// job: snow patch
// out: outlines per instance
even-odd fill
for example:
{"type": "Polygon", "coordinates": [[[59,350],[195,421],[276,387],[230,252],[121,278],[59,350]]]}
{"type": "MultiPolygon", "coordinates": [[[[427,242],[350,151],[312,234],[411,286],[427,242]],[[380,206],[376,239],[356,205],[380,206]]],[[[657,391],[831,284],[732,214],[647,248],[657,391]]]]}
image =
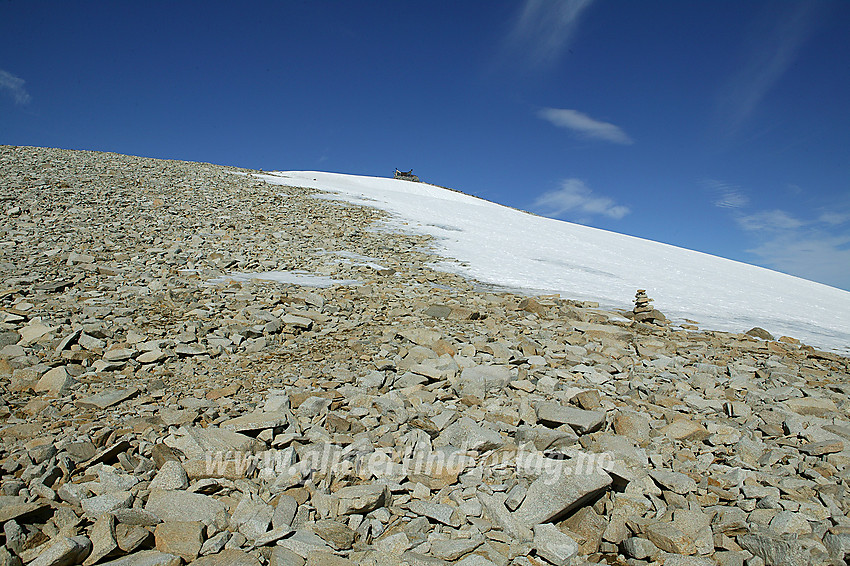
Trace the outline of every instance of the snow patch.
{"type": "Polygon", "coordinates": [[[762,268],[682,248],[589,227],[533,215],[464,194],[416,182],[330,173],[289,171],[256,176],[270,183],[306,187],[334,193],[323,198],[341,199],[354,204],[377,207],[392,214],[384,228],[434,236],[436,252],[447,259],[436,266],[488,284],[523,292],[560,293],[567,298],[596,301],[606,308],[631,309],[635,290],[642,287],[655,300],[654,305],[674,321],[697,320],[702,328],[742,333],[757,325],[777,336],[789,335],[815,347],[850,353],[850,292],[762,268]]]}

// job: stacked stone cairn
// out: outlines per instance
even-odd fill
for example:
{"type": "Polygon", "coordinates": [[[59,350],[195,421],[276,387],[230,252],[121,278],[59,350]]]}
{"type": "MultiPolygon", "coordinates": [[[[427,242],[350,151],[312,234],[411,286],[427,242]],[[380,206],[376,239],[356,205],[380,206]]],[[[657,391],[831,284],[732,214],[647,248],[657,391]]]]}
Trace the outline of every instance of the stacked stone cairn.
{"type": "Polygon", "coordinates": [[[646,290],[642,289],[638,289],[635,296],[635,305],[633,312],[635,321],[663,326],[669,322],[664,315],[650,304],[653,300],[646,295],[646,290]]]}

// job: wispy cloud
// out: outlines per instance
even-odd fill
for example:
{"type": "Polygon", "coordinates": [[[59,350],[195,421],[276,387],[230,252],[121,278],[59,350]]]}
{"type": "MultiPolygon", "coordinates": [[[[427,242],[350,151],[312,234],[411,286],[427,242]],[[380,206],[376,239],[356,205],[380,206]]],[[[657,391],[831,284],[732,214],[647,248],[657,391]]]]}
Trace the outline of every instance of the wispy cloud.
{"type": "Polygon", "coordinates": [[[511,32],[508,37],[508,44],[510,48],[528,58],[533,66],[540,67],[554,63],[569,44],[573,37],[581,14],[592,4],[593,0],[525,0],[511,32]]]}
{"type": "Polygon", "coordinates": [[[718,207],[729,209],[737,209],[746,206],[749,202],[749,198],[740,187],[721,181],[711,179],[707,179],[703,183],[716,194],[713,204],[718,207]]]}
{"type": "Polygon", "coordinates": [[[0,69],[0,91],[6,91],[13,99],[16,104],[23,105],[28,104],[31,98],[24,87],[26,81],[4,70],[0,69]]]}
{"type": "Polygon", "coordinates": [[[794,275],[850,290],[850,205],[845,201],[838,200],[812,210],[799,210],[793,214],[781,209],[745,210],[750,200],[741,188],[721,181],[706,181],[707,185],[718,193],[718,200],[713,203],[717,206],[727,209],[735,223],[744,233],[751,246],[744,250],[757,258],[756,263],[794,275]]]}
{"type": "Polygon", "coordinates": [[[845,223],[850,222],[850,212],[846,212],[828,211],[821,214],[818,219],[821,222],[831,225],[837,226],[845,223]]]}
{"type": "Polygon", "coordinates": [[[786,212],[781,210],[768,210],[749,215],[743,215],[736,218],[738,225],[745,230],[752,231],[776,232],[793,230],[804,226],[805,222],[795,218],[786,212]]]}
{"type": "Polygon", "coordinates": [[[844,289],[850,291],[850,234],[832,236],[815,228],[801,232],[793,231],[780,233],[775,237],[764,240],[758,246],[747,251],[761,258],[765,265],[784,272],[844,289]]]}
{"type": "Polygon", "coordinates": [[[762,100],[781,78],[796,58],[800,48],[811,34],[813,30],[815,8],[808,2],[781,5],[791,8],[777,11],[771,10],[771,17],[776,18],[770,25],[771,29],[765,38],[756,38],[758,47],[746,54],[739,70],[722,89],[719,96],[719,109],[730,132],[735,132],[743,125],[756,109],[762,100]],[[774,12],[779,12],[779,16],[774,16],[774,12]]]}
{"type": "Polygon", "coordinates": [[[544,108],[538,112],[538,116],[558,127],[569,129],[584,137],[602,140],[625,145],[632,144],[633,140],[619,127],[611,123],[600,121],[578,111],[570,109],[544,108]]]}
{"type": "Polygon", "coordinates": [[[533,207],[542,214],[551,217],[562,217],[566,215],[575,216],[587,216],[600,215],[615,219],[621,219],[630,212],[629,208],[615,203],[611,198],[595,195],[581,179],[571,178],[563,181],[560,189],[544,193],[535,200],[533,207]]]}

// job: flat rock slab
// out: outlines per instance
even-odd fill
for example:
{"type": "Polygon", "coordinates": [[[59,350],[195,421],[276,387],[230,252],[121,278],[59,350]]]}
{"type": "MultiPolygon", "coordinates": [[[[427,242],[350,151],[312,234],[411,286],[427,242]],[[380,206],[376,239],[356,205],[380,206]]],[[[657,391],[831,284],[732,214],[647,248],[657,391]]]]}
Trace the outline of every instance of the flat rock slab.
{"type": "Polygon", "coordinates": [[[431,542],[431,547],[429,553],[433,556],[442,560],[453,561],[471,552],[483,543],[483,538],[472,538],[470,539],[437,539],[431,542]]]}
{"type": "Polygon", "coordinates": [[[114,491],[116,492],[107,493],[82,500],[81,505],[82,509],[87,516],[95,518],[99,517],[104,514],[109,513],[118,509],[125,509],[130,508],[133,500],[132,494],[128,491],[114,491]]]}
{"type": "Polygon", "coordinates": [[[570,537],[562,532],[554,525],[550,523],[546,523],[533,526],[534,538],[533,544],[538,556],[539,556],[556,566],[569,566],[572,562],[573,557],[578,553],[579,549],[578,544],[570,537]]]}
{"type": "Polygon", "coordinates": [[[813,397],[799,398],[789,399],[781,402],[790,410],[801,415],[812,416],[827,416],[832,413],[834,413],[838,410],[833,400],[813,397]]]}
{"type": "Polygon", "coordinates": [[[47,371],[39,380],[33,388],[35,392],[48,392],[55,395],[64,394],[71,390],[78,382],[66,372],[65,367],[60,366],[47,371]]]}
{"type": "Polygon", "coordinates": [[[156,550],[145,550],[109,562],[101,563],[101,566],[179,566],[183,563],[180,557],[172,554],[166,553],[156,550]]]}
{"type": "Polygon", "coordinates": [[[841,452],[844,450],[845,444],[843,441],[836,439],[834,440],[830,440],[806,444],[798,447],[799,451],[812,456],[818,456],[841,452]]]}
{"type": "Polygon", "coordinates": [[[155,515],[162,521],[175,521],[182,522],[199,521],[209,525],[217,520],[223,518],[226,514],[226,510],[223,504],[212,497],[196,493],[176,490],[158,490],[152,491],[144,509],[155,515]]]}
{"type": "Polygon", "coordinates": [[[89,408],[104,409],[122,402],[135,396],[139,393],[138,389],[134,387],[123,389],[108,388],[95,395],[76,401],[76,406],[83,408],[89,408]]]}
{"type": "Polygon", "coordinates": [[[336,495],[339,501],[339,515],[356,514],[364,514],[386,505],[391,500],[391,496],[388,486],[384,484],[368,484],[344,487],[337,491],[336,495]]]}
{"type": "Polygon", "coordinates": [[[220,424],[220,428],[227,430],[232,430],[238,432],[255,431],[279,427],[287,424],[287,414],[280,412],[273,412],[263,413],[259,412],[244,415],[231,419],[225,421],[220,424]]]}
{"type": "Polygon", "coordinates": [[[510,513],[505,505],[505,494],[499,494],[490,495],[483,493],[478,493],[477,497],[490,520],[500,527],[505,533],[518,540],[524,542],[530,541],[534,538],[532,531],[518,520],[512,513],[510,513]]]}
{"type": "Polygon", "coordinates": [[[527,495],[514,515],[519,522],[530,528],[537,524],[553,521],[599,496],[611,486],[613,480],[606,472],[600,469],[583,470],[577,465],[562,464],[553,466],[552,470],[546,471],[529,486],[527,495]]]}
{"type": "Polygon", "coordinates": [[[43,502],[24,502],[22,497],[21,501],[5,504],[0,507],[0,523],[28,516],[39,514],[48,510],[50,506],[43,502]]]}
{"type": "Polygon", "coordinates": [[[239,549],[226,549],[217,554],[201,557],[192,562],[190,566],[261,566],[260,561],[255,557],[239,549]]]}
{"type": "Polygon", "coordinates": [[[197,557],[203,543],[203,537],[204,525],[199,521],[179,522],[170,521],[158,524],[154,532],[156,548],[163,552],[178,555],[189,563],[197,557]]]}
{"type": "Polygon", "coordinates": [[[439,438],[443,445],[449,445],[466,450],[471,450],[486,451],[501,447],[505,442],[499,433],[493,430],[481,426],[469,417],[463,417],[445,429],[439,438]]]}
{"type": "Polygon", "coordinates": [[[662,433],[674,440],[682,440],[701,441],[711,435],[708,431],[701,423],[685,418],[677,418],[661,429],[662,433]]]}
{"type": "Polygon", "coordinates": [[[547,402],[542,402],[537,407],[537,416],[539,421],[543,424],[556,427],[565,424],[567,424],[580,434],[585,434],[597,431],[605,424],[605,412],[599,411],[590,411],[582,409],[560,405],[559,403],[547,402]]]}
{"type": "Polygon", "coordinates": [[[30,562],[30,566],[50,566],[78,564],[89,554],[92,545],[88,538],[84,536],[76,536],[72,537],[59,537],[43,552],[34,560],[30,562]]]}
{"type": "Polygon", "coordinates": [[[456,508],[449,505],[419,500],[412,500],[408,505],[408,509],[415,514],[426,517],[433,520],[452,527],[459,528],[462,520],[461,515],[456,508]]]}
{"type": "Polygon", "coordinates": [[[804,552],[799,542],[791,540],[786,540],[768,533],[750,533],[736,537],[736,541],[743,548],[763,560],[766,565],[773,566],[802,566],[810,563],[806,552],[804,552]]]}
{"type": "Polygon", "coordinates": [[[94,524],[89,534],[92,544],[92,551],[83,563],[83,566],[90,566],[100,561],[109,555],[114,553],[118,548],[118,543],[116,539],[116,520],[114,516],[110,514],[104,514],[94,524]]]}
{"type": "Polygon", "coordinates": [[[208,455],[214,456],[218,453],[234,452],[239,453],[251,453],[255,452],[263,447],[261,443],[250,437],[231,430],[227,430],[217,427],[211,426],[206,428],[200,427],[181,427],[175,436],[166,438],[165,443],[169,447],[178,449],[189,459],[204,458],[208,455]]]}
{"type": "Polygon", "coordinates": [[[663,488],[676,493],[683,495],[696,491],[697,485],[695,481],[685,474],[671,471],[658,469],[659,470],[652,470],[648,473],[656,483],[663,488]]]}

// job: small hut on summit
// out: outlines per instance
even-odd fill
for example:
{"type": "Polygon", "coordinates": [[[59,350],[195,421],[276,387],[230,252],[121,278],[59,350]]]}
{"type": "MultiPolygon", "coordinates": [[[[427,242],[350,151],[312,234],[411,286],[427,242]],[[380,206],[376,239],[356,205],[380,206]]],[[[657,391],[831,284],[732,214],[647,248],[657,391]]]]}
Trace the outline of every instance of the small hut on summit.
{"type": "Polygon", "coordinates": [[[420,181],[419,177],[413,174],[413,170],[412,169],[406,172],[401,171],[396,167],[394,175],[394,179],[398,179],[403,180],[418,182],[420,181]]]}

